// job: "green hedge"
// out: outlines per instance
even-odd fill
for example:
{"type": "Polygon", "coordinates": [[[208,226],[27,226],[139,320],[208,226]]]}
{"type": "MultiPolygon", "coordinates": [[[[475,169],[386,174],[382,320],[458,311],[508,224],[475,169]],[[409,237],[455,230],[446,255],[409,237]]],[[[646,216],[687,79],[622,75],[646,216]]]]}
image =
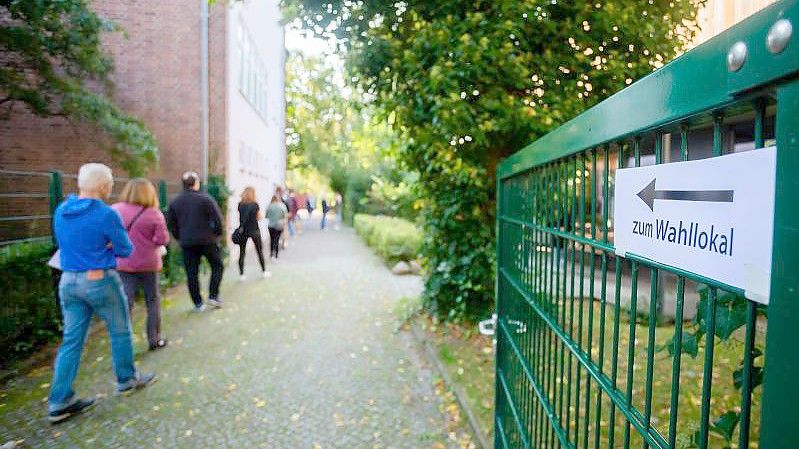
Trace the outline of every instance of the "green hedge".
{"type": "MultiPolygon", "coordinates": [[[[53,245],[47,242],[8,245],[0,251],[0,291],[4,292],[0,305],[0,368],[8,367],[16,361],[24,359],[46,343],[57,340],[61,335],[62,327],[60,315],[56,301],[54,279],[51,268],[46,265],[53,251],[53,245]]],[[[161,288],[168,288],[185,281],[185,273],[182,266],[182,255],[178,245],[172,245],[168,256],[164,261],[164,269],[161,273],[161,288]]]]}
{"type": "Polygon", "coordinates": [[[8,366],[12,362],[28,355],[41,345],[61,335],[60,315],[56,304],[52,271],[46,264],[52,253],[54,247],[48,242],[22,244],[4,248],[0,258],[0,289],[3,293],[3,297],[0,301],[0,367],[8,366]]]}
{"type": "Polygon", "coordinates": [[[354,218],[354,226],[356,233],[364,239],[368,246],[372,247],[383,259],[390,263],[402,260],[409,261],[417,258],[420,250],[422,238],[420,230],[412,223],[400,218],[384,216],[377,216],[362,214],[356,214],[354,218]]]}

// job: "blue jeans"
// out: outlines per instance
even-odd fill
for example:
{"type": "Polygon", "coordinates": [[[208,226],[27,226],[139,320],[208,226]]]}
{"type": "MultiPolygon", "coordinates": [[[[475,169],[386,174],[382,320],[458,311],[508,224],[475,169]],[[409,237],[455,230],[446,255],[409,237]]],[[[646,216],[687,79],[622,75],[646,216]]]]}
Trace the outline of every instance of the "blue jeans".
{"type": "Polygon", "coordinates": [[[87,272],[63,272],[59,286],[64,323],[63,340],[56,357],[48,407],[50,412],[60,410],[70,405],[75,399],[73,384],[78,372],[81,357],[92,318],[95,313],[105,322],[110,337],[113,365],[119,385],[123,385],[136,378],[133,354],[132,334],[127,301],[119,275],[115,270],[105,270],[103,278],[98,280],[87,280],[87,272]]]}
{"type": "Polygon", "coordinates": [[[294,236],[295,235],[295,231],[294,224],[292,219],[288,219],[287,222],[287,226],[289,233],[290,236],[294,236]]]}

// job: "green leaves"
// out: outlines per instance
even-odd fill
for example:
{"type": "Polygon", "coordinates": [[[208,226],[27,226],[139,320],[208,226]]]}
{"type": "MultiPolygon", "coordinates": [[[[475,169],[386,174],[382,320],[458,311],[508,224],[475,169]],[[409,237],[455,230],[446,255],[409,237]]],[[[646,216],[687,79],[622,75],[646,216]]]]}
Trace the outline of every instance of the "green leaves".
{"type": "Polygon", "coordinates": [[[636,79],[651,72],[661,60],[669,60],[695,31],[696,5],[690,2],[655,2],[647,7],[648,15],[641,14],[638,0],[611,0],[598,9],[593,2],[552,2],[548,0],[525,0],[510,2],[443,0],[427,2],[283,0],[287,12],[296,24],[323,37],[337,37],[346,56],[349,85],[355,90],[368,93],[403,139],[398,156],[403,167],[419,174],[418,193],[425,201],[421,212],[425,239],[421,250],[430,267],[447,266],[448,270],[431,270],[426,280],[426,304],[448,317],[482,316],[493,301],[494,264],[495,170],[499,161],[636,79]]]}
{"type": "Polygon", "coordinates": [[[731,441],[734,430],[738,423],[740,418],[740,414],[736,412],[728,411],[715,420],[711,425],[710,429],[723,437],[728,441],[731,441]]]}
{"type": "MultiPolygon", "coordinates": [[[[735,331],[743,326],[746,322],[746,311],[748,303],[747,299],[737,294],[726,292],[722,292],[716,300],[715,321],[715,335],[723,340],[727,340],[735,331]]],[[[705,287],[700,290],[700,300],[697,311],[697,318],[701,331],[706,332],[707,309],[709,301],[709,289],[705,287]]]]}
{"type": "MultiPolygon", "coordinates": [[[[702,334],[685,331],[682,331],[681,352],[689,355],[695,358],[698,354],[699,348],[699,344],[702,334]]],[[[668,354],[673,357],[676,352],[676,342],[674,336],[658,350],[667,350],[668,354]]]]}

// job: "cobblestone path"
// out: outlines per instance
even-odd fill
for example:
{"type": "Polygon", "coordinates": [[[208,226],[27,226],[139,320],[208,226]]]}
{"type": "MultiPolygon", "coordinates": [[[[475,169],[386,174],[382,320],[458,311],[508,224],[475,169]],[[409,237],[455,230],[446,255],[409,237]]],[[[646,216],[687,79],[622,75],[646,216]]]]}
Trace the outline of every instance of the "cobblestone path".
{"type": "Polygon", "coordinates": [[[397,332],[398,324],[393,312],[399,298],[418,293],[420,280],[412,277],[394,277],[348,228],[337,231],[310,231],[295,239],[277,263],[270,263],[272,278],[262,279],[253,258],[248,265],[249,279],[241,283],[230,269],[223,284],[224,309],[198,314],[188,314],[190,302],[183,287],[166,293],[164,300],[163,332],[173,343],[165,350],[151,353],[144,350],[142,306],[137,305],[135,320],[137,359],[141,369],[157,371],[160,379],[156,384],[128,397],[114,396],[110,356],[105,330],[90,336],[77,385],[78,394],[99,395],[101,399],[91,411],[62,425],[50,426],[45,420],[45,404],[51,373],[48,365],[10,382],[0,390],[0,445],[10,440],[24,440],[23,447],[183,448],[440,448],[457,446],[447,435],[447,421],[441,399],[435,393],[432,373],[406,331],[397,332]]]}

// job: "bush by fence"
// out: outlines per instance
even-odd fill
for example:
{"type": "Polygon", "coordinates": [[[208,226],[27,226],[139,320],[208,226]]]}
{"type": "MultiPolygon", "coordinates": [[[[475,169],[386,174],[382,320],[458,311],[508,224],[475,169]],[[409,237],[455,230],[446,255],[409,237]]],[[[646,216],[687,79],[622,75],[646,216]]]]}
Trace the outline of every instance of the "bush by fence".
{"type": "MultiPolygon", "coordinates": [[[[3,299],[0,303],[0,368],[7,367],[14,362],[25,358],[46,343],[56,340],[61,334],[61,320],[55,296],[55,287],[52,269],[46,264],[55,249],[49,241],[44,242],[30,242],[8,245],[0,253],[0,289],[3,293],[3,299]]],[[[164,268],[161,274],[161,288],[168,288],[176,285],[185,279],[185,274],[182,268],[182,255],[178,245],[173,244],[164,260],[164,268]]]]}
{"type": "Polygon", "coordinates": [[[61,325],[55,298],[52,270],[46,264],[53,251],[51,242],[36,242],[15,245],[4,249],[0,257],[0,289],[3,293],[3,298],[0,302],[0,367],[7,366],[12,361],[30,354],[34,349],[60,335],[61,325]]]}
{"type": "Polygon", "coordinates": [[[390,263],[401,260],[408,261],[417,258],[421,244],[421,232],[413,223],[400,218],[384,216],[375,216],[363,214],[357,214],[354,218],[354,227],[357,234],[385,260],[390,263]]]}

